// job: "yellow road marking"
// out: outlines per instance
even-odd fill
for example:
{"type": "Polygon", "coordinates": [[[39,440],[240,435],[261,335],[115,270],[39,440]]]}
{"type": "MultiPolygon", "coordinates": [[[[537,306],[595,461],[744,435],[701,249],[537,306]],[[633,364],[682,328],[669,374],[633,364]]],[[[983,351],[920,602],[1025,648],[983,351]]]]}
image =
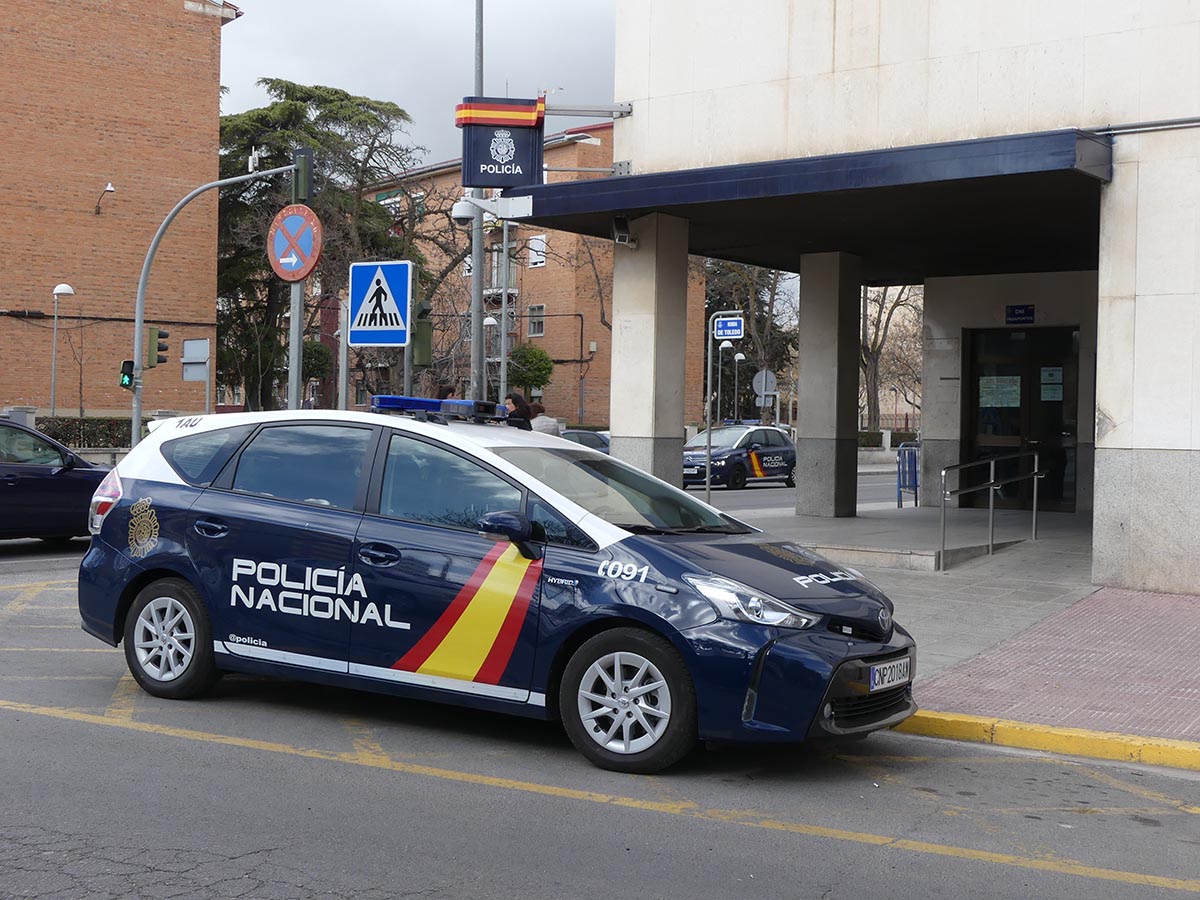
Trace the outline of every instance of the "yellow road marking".
{"type": "Polygon", "coordinates": [[[104,714],[106,717],[123,720],[132,720],[135,700],[141,690],[131,675],[127,672],[119,679],[109,704],[104,714]]]}
{"type": "Polygon", "coordinates": [[[1127,782],[1108,773],[1083,766],[1079,767],[1093,779],[1122,791],[1154,802],[1163,804],[1171,809],[1194,815],[1200,814],[1200,807],[1187,805],[1176,799],[1162,793],[1144,788],[1138,785],[1127,782]]]}
{"type": "Polygon", "coordinates": [[[1029,857],[839,829],[771,818],[752,810],[705,809],[690,801],[657,801],[518,780],[394,760],[368,746],[348,752],[303,748],[287,744],[113,718],[78,711],[0,700],[0,709],[78,722],[102,725],[187,740],[242,748],[296,757],[352,764],[385,770],[560,799],[620,807],[711,822],[722,822],[741,826],[993,864],[1084,877],[1090,879],[1200,893],[1200,879],[1185,879],[1096,867],[1070,860],[1029,857]]]}
{"type": "Polygon", "coordinates": [[[77,585],[77,579],[66,579],[64,580],[53,580],[34,582],[11,584],[4,584],[0,585],[0,591],[14,590],[39,589],[56,586],[67,585],[77,585]]]}
{"type": "Polygon", "coordinates": [[[0,673],[0,680],[13,681],[100,681],[111,682],[111,676],[95,675],[62,675],[58,676],[42,675],[17,675],[5,673],[0,673]]]}
{"type": "Polygon", "coordinates": [[[71,648],[37,647],[26,648],[20,647],[0,647],[0,652],[20,652],[73,653],[117,653],[122,652],[116,648],[71,648]]]}

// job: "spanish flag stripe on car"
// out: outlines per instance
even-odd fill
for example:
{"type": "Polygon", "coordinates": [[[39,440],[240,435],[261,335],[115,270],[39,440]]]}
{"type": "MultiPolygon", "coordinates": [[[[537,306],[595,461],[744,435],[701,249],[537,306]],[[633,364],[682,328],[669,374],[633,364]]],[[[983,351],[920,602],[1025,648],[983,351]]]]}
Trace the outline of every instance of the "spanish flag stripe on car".
{"type": "Polygon", "coordinates": [[[765,473],[758,455],[756,451],[752,451],[749,456],[753,475],[756,477],[764,477],[765,473]]]}
{"type": "Polygon", "coordinates": [[[408,652],[391,667],[395,669],[416,672],[443,640],[462,615],[492,567],[509,545],[505,542],[497,542],[475,569],[471,576],[436,622],[408,652]]]}
{"type": "Polygon", "coordinates": [[[475,677],[476,682],[491,684],[498,684],[507,666],[513,652],[542,569],[542,560],[537,560],[529,564],[522,580],[515,599],[510,609],[485,661],[475,677]]]}
{"type": "Polygon", "coordinates": [[[455,599],[429,631],[393,668],[442,677],[497,683],[508,663],[542,566],[522,557],[514,545],[503,542],[493,547],[455,599]]]}

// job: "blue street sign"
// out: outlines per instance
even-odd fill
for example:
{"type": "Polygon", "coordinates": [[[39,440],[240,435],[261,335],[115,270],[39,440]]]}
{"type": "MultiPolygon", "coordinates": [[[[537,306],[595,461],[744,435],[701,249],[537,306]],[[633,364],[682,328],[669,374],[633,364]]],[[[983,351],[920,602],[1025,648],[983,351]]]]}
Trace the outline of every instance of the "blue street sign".
{"type": "Polygon", "coordinates": [[[413,265],[410,261],[357,262],[350,266],[350,323],[348,339],[349,346],[404,347],[409,343],[409,325],[413,272],[413,265]]]}
{"type": "Polygon", "coordinates": [[[1035,307],[1031,304],[1026,305],[1010,305],[1006,306],[1006,324],[1034,324],[1035,320],[1035,307]]]}
{"type": "Polygon", "coordinates": [[[713,338],[719,340],[738,340],[744,338],[744,319],[740,316],[729,316],[727,317],[719,317],[713,320],[713,338]]]}

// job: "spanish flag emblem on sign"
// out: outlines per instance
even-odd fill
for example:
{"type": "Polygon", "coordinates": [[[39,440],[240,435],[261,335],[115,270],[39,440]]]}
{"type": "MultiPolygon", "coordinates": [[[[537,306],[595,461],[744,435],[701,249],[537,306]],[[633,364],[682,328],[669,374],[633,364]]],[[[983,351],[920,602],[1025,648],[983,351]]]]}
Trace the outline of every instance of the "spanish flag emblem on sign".
{"type": "Polygon", "coordinates": [[[528,127],[539,127],[545,116],[545,96],[534,99],[508,99],[477,97],[465,97],[463,103],[456,105],[456,126],[481,125],[528,127]]]}

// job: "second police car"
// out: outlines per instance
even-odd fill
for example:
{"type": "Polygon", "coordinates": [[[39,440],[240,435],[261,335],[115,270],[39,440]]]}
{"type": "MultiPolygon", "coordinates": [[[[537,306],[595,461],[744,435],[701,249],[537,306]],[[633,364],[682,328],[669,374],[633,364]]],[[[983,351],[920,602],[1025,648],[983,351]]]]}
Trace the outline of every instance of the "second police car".
{"type": "MultiPolygon", "coordinates": [[[[750,482],[780,481],[790,488],[795,486],[794,475],[796,463],[795,447],[784,431],[776,427],[753,425],[731,425],[714,427],[711,439],[712,483],[735,489],[742,489],[750,482]]],[[[706,432],[702,431],[686,442],[684,447],[683,472],[685,486],[704,484],[706,457],[709,439],[706,432]]]]}
{"type": "Polygon", "coordinates": [[[893,604],[855,570],[836,567],[795,543],[774,539],[625,463],[558,438],[468,420],[311,411],[232,414],[169,420],[153,431],[106,478],[91,504],[92,543],[78,574],[82,627],[111,646],[121,644],[135,681],[155,697],[186,698],[205,692],[225,671],[267,674],[561,721],[576,749],[598,766],[626,772],[657,772],[682,758],[698,741],[797,742],[812,737],[858,735],[895,725],[913,713],[914,642],[892,619],[893,604]]]}

